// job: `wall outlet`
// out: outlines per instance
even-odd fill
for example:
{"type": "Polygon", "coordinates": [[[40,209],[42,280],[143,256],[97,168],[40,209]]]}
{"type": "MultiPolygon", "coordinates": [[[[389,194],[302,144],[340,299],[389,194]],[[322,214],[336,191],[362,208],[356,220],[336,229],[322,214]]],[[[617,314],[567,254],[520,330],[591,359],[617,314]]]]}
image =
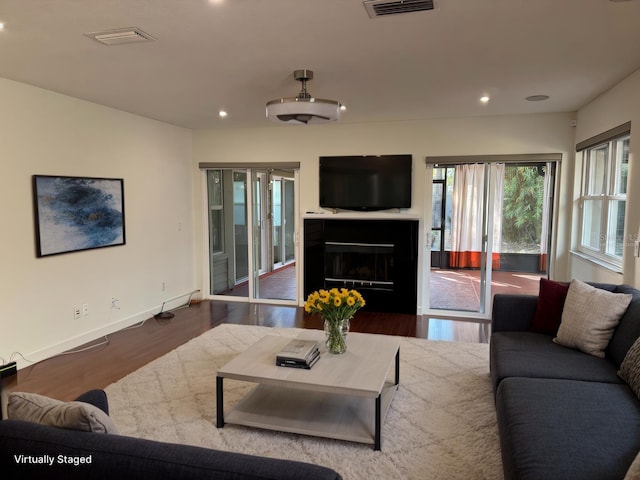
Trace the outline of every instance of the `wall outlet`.
{"type": "Polygon", "coordinates": [[[82,311],[81,307],[77,306],[74,306],[73,309],[73,318],[77,320],[78,319],[82,316],[82,311]]]}
{"type": "Polygon", "coordinates": [[[82,314],[83,316],[87,316],[89,313],[89,305],[86,303],[85,302],[82,306],[82,314]]]}

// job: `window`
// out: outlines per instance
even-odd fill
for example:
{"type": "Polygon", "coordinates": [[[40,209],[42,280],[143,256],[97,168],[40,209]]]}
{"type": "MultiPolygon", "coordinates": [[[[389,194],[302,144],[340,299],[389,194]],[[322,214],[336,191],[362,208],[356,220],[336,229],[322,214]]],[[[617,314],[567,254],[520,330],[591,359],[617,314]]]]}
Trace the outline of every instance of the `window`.
{"type": "Polygon", "coordinates": [[[580,201],[581,209],[580,252],[621,268],[624,243],[624,219],[625,215],[630,135],[626,134],[583,149],[583,166],[582,189],[580,201]]]}

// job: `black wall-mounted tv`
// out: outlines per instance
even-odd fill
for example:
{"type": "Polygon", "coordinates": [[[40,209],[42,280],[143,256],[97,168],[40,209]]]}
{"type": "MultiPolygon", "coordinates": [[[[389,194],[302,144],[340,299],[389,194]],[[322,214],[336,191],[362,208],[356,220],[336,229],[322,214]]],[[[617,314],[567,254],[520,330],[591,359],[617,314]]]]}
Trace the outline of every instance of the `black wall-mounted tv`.
{"type": "Polygon", "coordinates": [[[319,188],[320,194],[319,203],[322,208],[370,211],[411,207],[412,183],[412,155],[366,155],[364,156],[323,156],[319,158],[319,188]]]}

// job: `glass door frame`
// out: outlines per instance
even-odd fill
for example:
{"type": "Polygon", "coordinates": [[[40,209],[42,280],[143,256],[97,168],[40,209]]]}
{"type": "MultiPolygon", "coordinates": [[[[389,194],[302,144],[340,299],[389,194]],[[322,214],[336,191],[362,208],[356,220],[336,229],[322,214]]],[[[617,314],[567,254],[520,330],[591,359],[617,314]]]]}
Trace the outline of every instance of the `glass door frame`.
{"type": "MultiPolygon", "coordinates": [[[[222,164],[218,167],[214,164],[207,164],[205,169],[201,170],[202,177],[203,225],[203,258],[209,259],[210,255],[209,248],[209,217],[207,171],[216,169],[246,172],[248,182],[246,192],[247,224],[252,226],[251,232],[248,236],[248,249],[250,253],[248,257],[248,296],[240,296],[213,294],[211,284],[211,261],[203,261],[203,284],[206,289],[205,298],[231,302],[272,304],[281,305],[298,305],[301,297],[301,281],[299,269],[300,261],[299,224],[294,236],[295,285],[296,291],[296,299],[280,299],[260,298],[258,289],[260,264],[256,255],[263,242],[255,236],[261,234],[253,228],[256,217],[255,209],[257,205],[264,209],[264,196],[255,204],[256,186],[258,175],[270,170],[270,165],[266,163],[262,166],[253,165],[249,167],[236,166],[232,167],[222,164]]],[[[298,222],[301,217],[299,211],[299,165],[292,166],[294,187],[294,217],[298,222]]],[[[264,178],[269,179],[270,175],[268,174],[264,178]]],[[[266,225],[261,225],[263,231],[266,225]]]]}
{"type": "MultiPolygon", "coordinates": [[[[477,311],[434,309],[430,308],[431,258],[432,197],[433,189],[433,171],[434,165],[427,164],[426,172],[427,188],[425,196],[426,202],[425,212],[428,213],[428,218],[425,214],[425,238],[429,239],[425,246],[426,251],[424,257],[426,264],[422,270],[427,279],[423,282],[424,288],[422,294],[423,315],[427,315],[439,318],[475,318],[483,320],[489,319],[491,315],[491,279],[492,269],[487,260],[493,256],[493,236],[488,233],[493,231],[494,218],[489,213],[489,208],[493,205],[494,177],[491,173],[490,163],[485,163],[484,167],[481,237],[480,262],[480,290],[479,307],[477,311]]],[[[448,164],[447,167],[452,167],[456,164],[448,164]]]]}
{"type": "Polygon", "coordinates": [[[494,155],[478,156],[426,157],[425,185],[423,229],[424,239],[423,264],[421,269],[422,285],[419,302],[422,315],[437,318],[454,318],[476,319],[480,321],[490,320],[492,313],[492,298],[491,285],[492,271],[491,264],[487,262],[491,257],[493,250],[493,235],[487,235],[493,228],[493,219],[486,209],[489,205],[493,205],[494,183],[493,175],[485,176],[485,187],[489,196],[484,206],[486,220],[483,225],[482,262],[485,272],[485,287],[481,294],[481,308],[477,311],[430,309],[431,259],[432,194],[433,190],[433,168],[466,163],[483,163],[487,165],[494,163],[503,162],[507,165],[511,163],[554,163],[552,190],[551,214],[549,220],[549,228],[547,234],[547,277],[553,270],[553,263],[557,225],[556,213],[559,200],[557,193],[559,187],[562,153],[544,154],[494,155]]]}
{"type": "MultiPolygon", "coordinates": [[[[296,217],[295,203],[296,193],[295,195],[296,181],[292,178],[288,177],[278,173],[272,173],[269,178],[271,186],[277,181],[280,185],[280,222],[281,230],[279,238],[279,261],[275,262],[277,256],[273,255],[271,262],[274,270],[284,267],[296,261],[295,250],[295,239],[296,235],[295,226],[295,215],[296,217]],[[293,213],[294,233],[294,258],[291,260],[287,260],[287,248],[286,239],[288,219],[287,216],[287,210],[289,206],[289,202],[287,198],[287,185],[293,185],[294,189],[294,209],[293,213]]],[[[274,220],[275,214],[275,204],[274,200],[275,189],[273,189],[270,196],[272,202],[270,210],[271,228],[272,239],[276,236],[275,231],[276,225],[274,220]]]]}

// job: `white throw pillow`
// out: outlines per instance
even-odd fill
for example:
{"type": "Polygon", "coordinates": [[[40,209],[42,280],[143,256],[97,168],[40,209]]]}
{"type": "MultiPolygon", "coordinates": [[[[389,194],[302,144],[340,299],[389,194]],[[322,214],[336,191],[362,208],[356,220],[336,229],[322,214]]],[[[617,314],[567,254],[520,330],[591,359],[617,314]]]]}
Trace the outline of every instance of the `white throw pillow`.
{"type": "Polygon", "coordinates": [[[635,458],[625,476],[623,480],[640,480],[640,452],[635,458]]]}
{"type": "Polygon", "coordinates": [[[14,392],[9,395],[7,410],[8,419],[26,421],[55,427],[99,433],[107,433],[118,434],[117,430],[111,418],[99,408],[87,403],[78,401],[70,402],[64,402],[34,393],[14,392]]]}
{"type": "Polygon", "coordinates": [[[629,306],[632,298],[631,294],[614,293],[594,287],[574,278],[570,284],[563,310],[561,323],[554,341],[559,344],[571,348],[578,349],[586,353],[602,358],[617,325],[629,306]]]}

